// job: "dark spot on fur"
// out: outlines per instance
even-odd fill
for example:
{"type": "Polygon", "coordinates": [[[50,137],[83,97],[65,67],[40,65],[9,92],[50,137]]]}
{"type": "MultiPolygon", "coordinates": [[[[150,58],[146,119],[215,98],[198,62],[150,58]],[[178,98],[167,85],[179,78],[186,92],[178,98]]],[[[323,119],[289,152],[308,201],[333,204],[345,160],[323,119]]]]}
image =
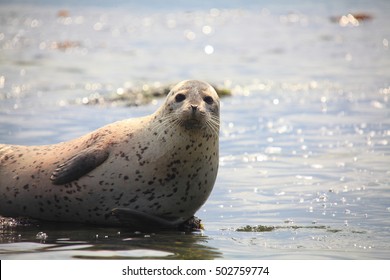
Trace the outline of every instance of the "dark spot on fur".
{"type": "Polygon", "coordinates": [[[154,192],[155,190],[153,187],[152,189],[148,189],[143,192],[143,194],[146,194],[144,195],[149,194],[150,194],[154,192]]]}
{"type": "Polygon", "coordinates": [[[176,177],[176,175],[174,174],[170,174],[168,173],[165,179],[166,182],[168,182],[175,179],[176,177]]]}

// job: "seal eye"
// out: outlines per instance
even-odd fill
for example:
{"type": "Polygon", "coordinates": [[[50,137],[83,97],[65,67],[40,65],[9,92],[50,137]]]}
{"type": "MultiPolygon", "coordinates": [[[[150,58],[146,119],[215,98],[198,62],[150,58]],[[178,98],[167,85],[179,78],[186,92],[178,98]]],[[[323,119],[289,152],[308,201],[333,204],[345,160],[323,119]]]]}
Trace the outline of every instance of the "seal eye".
{"type": "Polygon", "coordinates": [[[184,94],[177,94],[175,97],[175,101],[178,102],[182,102],[186,98],[184,94]]]}
{"type": "Polygon", "coordinates": [[[206,96],[206,98],[205,96],[203,100],[208,104],[211,105],[214,101],[212,97],[210,96],[206,96]]]}

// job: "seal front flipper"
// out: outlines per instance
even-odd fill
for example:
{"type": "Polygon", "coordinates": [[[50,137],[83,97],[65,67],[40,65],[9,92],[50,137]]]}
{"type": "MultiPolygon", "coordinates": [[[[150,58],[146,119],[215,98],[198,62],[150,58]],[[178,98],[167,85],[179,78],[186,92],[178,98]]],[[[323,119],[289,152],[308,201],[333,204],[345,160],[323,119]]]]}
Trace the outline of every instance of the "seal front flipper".
{"type": "Polygon", "coordinates": [[[116,217],[123,224],[132,228],[147,229],[162,229],[177,228],[180,224],[184,222],[184,218],[179,218],[173,221],[162,218],[161,217],[155,216],[142,212],[127,208],[115,208],[111,210],[112,215],[116,217]]]}
{"type": "Polygon", "coordinates": [[[101,148],[91,147],[81,151],[81,152],[74,156],[69,159],[55,169],[50,178],[54,185],[62,185],[76,180],[85,175],[100,165],[108,158],[109,154],[108,150],[101,148]]]}

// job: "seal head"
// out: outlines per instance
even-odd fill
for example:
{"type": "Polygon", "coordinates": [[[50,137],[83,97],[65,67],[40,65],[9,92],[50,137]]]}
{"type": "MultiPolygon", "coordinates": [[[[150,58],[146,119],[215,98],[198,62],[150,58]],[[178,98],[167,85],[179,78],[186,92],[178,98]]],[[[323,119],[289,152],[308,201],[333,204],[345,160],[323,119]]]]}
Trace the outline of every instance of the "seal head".
{"type": "Polygon", "coordinates": [[[219,134],[219,97],[213,88],[208,84],[198,81],[183,81],[175,86],[168,95],[165,103],[160,112],[163,120],[164,124],[170,123],[171,126],[178,126],[194,132],[207,131],[213,134],[219,134]]]}

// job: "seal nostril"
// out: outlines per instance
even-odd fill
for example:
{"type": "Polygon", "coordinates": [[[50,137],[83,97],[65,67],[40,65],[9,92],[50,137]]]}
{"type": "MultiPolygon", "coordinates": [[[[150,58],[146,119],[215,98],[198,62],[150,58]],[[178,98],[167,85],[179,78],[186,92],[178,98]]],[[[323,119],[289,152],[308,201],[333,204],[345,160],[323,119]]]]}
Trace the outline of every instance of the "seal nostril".
{"type": "Polygon", "coordinates": [[[196,105],[191,105],[192,110],[193,112],[197,111],[198,106],[196,105]]]}

